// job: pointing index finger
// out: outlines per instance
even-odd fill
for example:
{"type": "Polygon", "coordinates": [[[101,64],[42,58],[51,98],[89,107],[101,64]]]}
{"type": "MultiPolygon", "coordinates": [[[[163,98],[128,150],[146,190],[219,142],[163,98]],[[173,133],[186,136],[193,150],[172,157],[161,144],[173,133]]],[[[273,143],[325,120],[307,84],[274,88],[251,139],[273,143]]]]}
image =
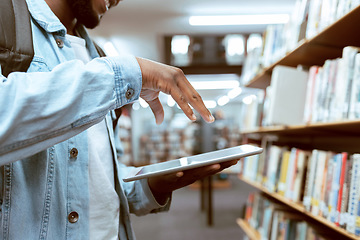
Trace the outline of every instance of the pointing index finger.
{"type": "Polygon", "coordinates": [[[215,119],[211,113],[206,107],[200,95],[193,87],[187,79],[185,77],[185,80],[178,84],[178,86],[183,93],[190,105],[201,115],[204,120],[210,123],[215,121],[215,119]]]}

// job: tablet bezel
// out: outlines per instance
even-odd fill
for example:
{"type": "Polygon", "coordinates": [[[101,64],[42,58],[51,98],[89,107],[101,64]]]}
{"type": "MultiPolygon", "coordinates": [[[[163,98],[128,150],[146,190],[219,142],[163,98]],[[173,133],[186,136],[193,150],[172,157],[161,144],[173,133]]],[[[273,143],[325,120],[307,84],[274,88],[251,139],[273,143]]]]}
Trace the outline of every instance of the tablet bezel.
{"type": "Polygon", "coordinates": [[[235,160],[245,157],[253,155],[260,154],[263,150],[262,148],[247,144],[238,146],[219,150],[218,150],[201,154],[185,157],[187,161],[200,158],[204,158],[202,161],[193,163],[187,165],[167,168],[166,165],[170,164],[174,162],[179,162],[184,160],[184,158],[175,159],[164,162],[152,164],[140,167],[133,168],[123,180],[124,182],[128,182],[142,179],[171,173],[176,172],[188,170],[194,168],[220,163],[228,161],[235,160]],[[137,174],[144,169],[154,168],[152,166],[160,167],[161,165],[165,165],[161,170],[157,170],[141,174],[137,174]]]}

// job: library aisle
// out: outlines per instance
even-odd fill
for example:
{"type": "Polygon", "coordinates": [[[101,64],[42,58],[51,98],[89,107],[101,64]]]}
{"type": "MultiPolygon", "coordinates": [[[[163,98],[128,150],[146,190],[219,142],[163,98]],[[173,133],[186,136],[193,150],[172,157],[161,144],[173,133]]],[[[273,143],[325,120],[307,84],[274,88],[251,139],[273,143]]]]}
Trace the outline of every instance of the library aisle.
{"type": "Polygon", "coordinates": [[[206,223],[206,213],[200,211],[200,195],[199,191],[188,187],[174,192],[172,204],[170,211],[166,213],[152,214],[146,216],[138,217],[132,215],[132,221],[135,233],[138,240],[182,240],[186,239],[207,240],[215,240],[226,239],[228,240],[243,239],[245,235],[235,220],[242,215],[242,208],[246,202],[248,194],[255,190],[251,186],[239,180],[234,175],[229,177],[231,183],[231,187],[226,189],[214,189],[213,194],[213,207],[214,219],[213,226],[209,227],[206,223]]]}

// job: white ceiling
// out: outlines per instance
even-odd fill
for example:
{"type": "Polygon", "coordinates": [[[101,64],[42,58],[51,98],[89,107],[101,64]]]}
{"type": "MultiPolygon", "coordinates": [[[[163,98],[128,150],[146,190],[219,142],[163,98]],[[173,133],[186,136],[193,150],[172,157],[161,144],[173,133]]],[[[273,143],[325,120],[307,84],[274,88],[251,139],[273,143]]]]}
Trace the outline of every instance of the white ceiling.
{"type": "MultiPolygon", "coordinates": [[[[196,27],[188,25],[188,18],[192,15],[214,15],[247,14],[282,13],[292,13],[296,0],[123,0],[116,7],[109,10],[104,16],[99,27],[90,32],[97,37],[118,38],[126,39],[127,43],[126,50],[131,49],[130,53],[155,60],[160,61],[163,48],[161,37],[165,35],[176,34],[218,34],[239,33],[264,32],[266,25],[254,26],[226,26],[204,27],[196,27]]],[[[199,92],[206,99],[218,99],[221,95],[226,94],[225,90],[208,90],[199,92]]]]}
{"type": "Polygon", "coordinates": [[[111,9],[103,18],[102,25],[115,25],[120,29],[141,29],[145,26],[153,26],[153,31],[164,33],[199,33],[203,32],[207,33],[256,32],[263,32],[265,26],[245,26],[191,27],[188,23],[188,17],[192,15],[219,15],[242,14],[286,13],[291,13],[294,7],[296,0],[179,0],[123,0],[115,7],[111,9]]]}

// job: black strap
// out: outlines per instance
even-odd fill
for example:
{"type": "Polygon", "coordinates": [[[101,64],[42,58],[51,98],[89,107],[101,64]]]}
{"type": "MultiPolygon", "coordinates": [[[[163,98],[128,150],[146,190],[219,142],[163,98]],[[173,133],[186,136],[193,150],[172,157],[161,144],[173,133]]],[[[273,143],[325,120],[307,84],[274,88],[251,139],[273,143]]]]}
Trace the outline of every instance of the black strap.
{"type": "Polygon", "coordinates": [[[30,14],[25,0],[0,0],[0,63],[3,75],[6,76],[10,73],[16,71],[26,71],[30,65],[34,54],[32,35],[30,19],[30,14]]]}

